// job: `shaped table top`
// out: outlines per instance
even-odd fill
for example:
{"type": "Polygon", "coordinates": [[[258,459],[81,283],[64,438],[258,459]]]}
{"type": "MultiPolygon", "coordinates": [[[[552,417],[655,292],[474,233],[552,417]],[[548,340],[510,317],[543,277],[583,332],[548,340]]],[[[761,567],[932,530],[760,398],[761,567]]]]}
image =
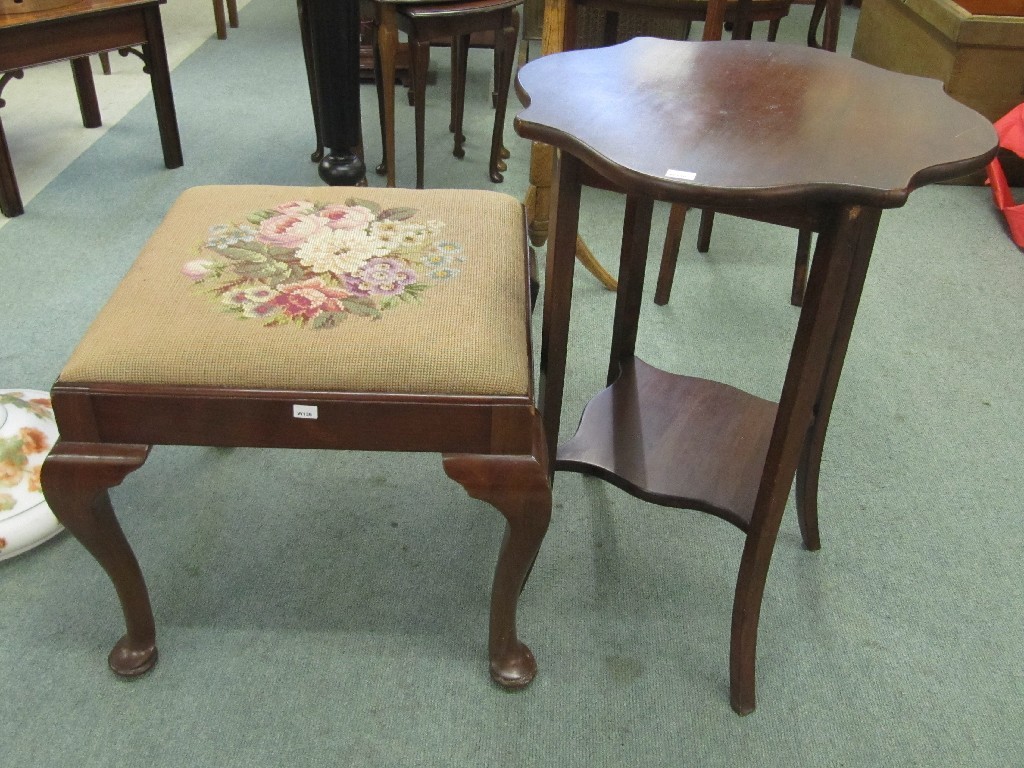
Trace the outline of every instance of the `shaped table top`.
{"type": "Polygon", "coordinates": [[[749,41],[689,42],[639,38],[612,47],[557,53],[534,60],[521,68],[515,85],[525,107],[514,120],[518,134],[569,151],[621,187],[680,202],[730,205],[806,203],[812,201],[894,207],[902,206],[911,190],[924,184],[960,176],[984,166],[996,151],[997,137],[989,120],[944,94],[940,81],[894,73],[834,53],[796,46],[749,41]]]}

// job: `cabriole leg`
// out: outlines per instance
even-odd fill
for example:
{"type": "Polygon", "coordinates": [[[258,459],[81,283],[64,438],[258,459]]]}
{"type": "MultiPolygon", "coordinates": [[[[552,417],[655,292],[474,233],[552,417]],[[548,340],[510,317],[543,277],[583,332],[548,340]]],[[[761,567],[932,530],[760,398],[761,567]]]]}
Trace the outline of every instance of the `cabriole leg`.
{"type": "Polygon", "coordinates": [[[47,502],[57,518],[102,566],[114,584],[124,613],[127,632],[115,645],[108,658],[111,669],[119,675],[133,677],[148,671],[156,663],[155,627],[147,589],[135,556],[121,529],[111,505],[107,489],[120,484],[127,475],[142,465],[148,456],[149,446],[78,443],[58,441],[44,462],[41,475],[43,492],[47,502]]]}
{"type": "Polygon", "coordinates": [[[518,600],[548,527],[551,511],[551,494],[544,443],[539,430],[533,456],[448,455],[444,457],[445,473],[465,488],[469,495],[495,506],[506,519],[507,523],[493,582],[490,617],[489,642],[490,673],[493,680],[504,688],[517,689],[527,686],[536,675],[537,663],[530,649],[518,639],[516,621],[518,600]]]}

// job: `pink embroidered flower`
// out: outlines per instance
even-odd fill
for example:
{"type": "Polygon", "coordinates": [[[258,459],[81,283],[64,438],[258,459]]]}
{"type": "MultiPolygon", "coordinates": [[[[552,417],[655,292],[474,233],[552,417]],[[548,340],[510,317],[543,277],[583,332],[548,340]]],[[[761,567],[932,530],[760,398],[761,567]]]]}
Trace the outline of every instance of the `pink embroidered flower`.
{"type": "Polygon", "coordinates": [[[394,296],[404,292],[406,286],[415,282],[417,278],[416,273],[408,268],[406,264],[400,260],[384,258],[373,258],[367,262],[365,266],[354,275],[346,280],[349,289],[355,294],[362,295],[394,296]]]}
{"type": "Polygon", "coordinates": [[[375,214],[366,207],[357,205],[351,206],[332,204],[324,207],[318,215],[326,220],[329,227],[333,229],[358,229],[365,228],[368,224],[376,219],[375,214]]]}
{"type": "MultiPolygon", "coordinates": [[[[211,225],[207,238],[182,269],[183,275],[195,282],[200,293],[209,294],[236,317],[260,320],[268,328],[288,323],[315,329],[332,328],[350,316],[365,320],[378,320],[385,312],[411,299],[419,299],[432,285],[458,275],[461,247],[455,242],[439,240],[444,223],[436,220],[416,221],[415,209],[398,207],[381,212],[377,202],[348,198],[348,203],[296,199],[248,214],[242,222],[211,225]]],[[[23,459],[18,442],[16,459],[23,459]]]]}
{"type": "Polygon", "coordinates": [[[244,317],[255,318],[262,318],[274,313],[278,308],[270,301],[278,295],[277,291],[262,285],[249,285],[225,293],[222,297],[222,302],[230,307],[240,309],[244,317]]]}
{"type": "Polygon", "coordinates": [[[287,214],[283,214],[266,219],[260,224],[257,238],[261,243],[288,248],[295,248],[324,227],[325,220],[317,216],[299,216],[287,214]]]}
{"type": "Polygon", "coordinates": [[[194,281],[200,281],[212,274],[214,262],[203,259],[196,259],[185,264],[182,268],[182,273],[194,281]]]}
{"type": "Polygon", "coordinates": [[[312,319],[322,312],[342,312],[346,310],[340,300],[350,297],[349,293],[341,289],[326,285],[321,278],[313,278],[300,282],[278,286],[280,293],[268,303],[280,308],[288,316],[312,319]]]}
{"type": "Polygon", "coordinates": [[[315,212],[315,206],[311,201],[298,200],[280,204],[273,209],[279,213],[297,216],[307,215],[315,212]]]}

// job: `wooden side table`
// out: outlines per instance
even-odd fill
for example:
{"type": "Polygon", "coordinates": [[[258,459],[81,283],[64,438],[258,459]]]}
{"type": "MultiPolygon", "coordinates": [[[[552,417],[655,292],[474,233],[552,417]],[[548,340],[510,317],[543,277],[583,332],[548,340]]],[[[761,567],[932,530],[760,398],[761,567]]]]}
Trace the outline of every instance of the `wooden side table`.
{"type": "MultiPolygon", "coordinates": [[[[82,0],[76,3],[28,13],[0,15],[0,73],[19,74],[23,68],[66,59],[75,60],[74,72],[85,123],[100,123],[91,71],[84,57],[101,52],[141,45],[143,58],[150,74],[165,166],[173,169],[184,165],[174,106],[159,8],[163,0],[82,0]]],[[[23,209],[5,136],[0,122],[0,211],[7,216],[21,215],[23,209]]],[[[0,87],[7,82],[5,74],[0,87]]]]}
{"type": "MultiPolygon", "coordinates": [[[[671,16],[672,0],[545,0],[544,19],[541,47],[541,56],[574,49],[576,44],[578,6],[593,5],[606,9],[618,7],[645,10],[667,17],[671,16]]],[[[527,211],[531,243],[538,248],[545,243],[548,235],[553,165],[551,148],[536,142],[531,149],[530,184],[524,203],[527,211]]],[[[841,0],[815,0],[807,40],[809,46],[834,51],[837,47],[841,0]],[[819,24],[823,26],[821,40],[817,40],[819,24]]],[[[727,0],[708,0],[702,41],[721,40],[727,0]]],[[[610,290],[616,290],[616,282],[580,239],[577,255],[583,265],[610,290]]],[[[737,0],[736,17],[744,20],[750,17],[751,0],[737,0]]]]}
{"type": "Polygon", "coordinates": [[[982,168],[995,153],[996,136],[988,120],[944,95],[939,82],[900,75],[814,49],[752,42],[688,43],[645,38],[608,48],[568,52],[536,59],[520,71],[517,86],[526,105],[514,123],[521,136],[559,149],[552,235],[547,258],[539,396],[553,469],[596,475],[642,499],[658,504],[704,511],[731,522],[747,534],[737,580],[730,653],[732,707],[742,715],[755,708],[754,662],[761,598],[779,524],[795,477],[798,514],[806,547],[818,549],[816,488],[828,422],[882,210],[902,206],[913,188],[982,168]],[[773,403],[722,383],[663,372],[634,357],[653,205],[655,199],[819,231],[810,278],[779,400],[773,403]],[[575,437],[556,449],[561,417],[582,175],[590,168],[626,192],[626,218],[606,387],[588,403],[575,437]]]}

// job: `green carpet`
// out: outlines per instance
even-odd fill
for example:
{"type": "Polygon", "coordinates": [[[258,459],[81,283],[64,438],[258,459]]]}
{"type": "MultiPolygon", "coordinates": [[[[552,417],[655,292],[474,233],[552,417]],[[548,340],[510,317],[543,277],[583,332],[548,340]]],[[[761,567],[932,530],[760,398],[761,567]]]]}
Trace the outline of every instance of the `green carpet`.
{"type": "MultiPolygon", "coordinates": [[[[111,495],[151,588],[162,660],[148,677],[126,684],[107,671],[104,657],[123,629],[113,587],[91,557],[69,535],[0,565],[3,639],[0,643],[0,765],[9,766],[532,766],[1019,766],[1024,692],[1024,565],[1020,468],[1024,427],[1024,366],[1016,346],[1024,334],[1024,255],[1008,240],[985,188],[939,186],[915,192],[906,208],[885,214],[832,418],[821,481],[822,552],[803,551],[792,509],[784,521],[765,595],[759,642],[757,712],[741,719],[729,709],[727,655],[731,603],[742,535],[711,517],[644,504],[597,480],[558,475],[552,526],[521,603],[520,630],[541,664],[531,688],[509,695],[488,682],[486,628],[490,579],[503,526],[499,515],[445,478],[437,456],[160,448],[111,495]]],[[[181,189],[202,183],[316,183],[311,124],[293,4],[253,0],[227,42],[205,44],[172,73],[186,166],[173,172],[162,167],[151,99],[143,102],[26,206],[27,214],[0,230],[1,386],[48,389],[87,325],[181,189]]],[[[666,369],[723,379],[759,395],[777,397],[797,313],[787,302],[796,232],[719,216],[709,255],[694,253],[695,216],[686,233],[671,305],[644,305],[639,356],[666,369]]],[[[489,60],[473,52],[466,160],[452,159],[447,130],[447,54],[434,53],[438,79],[428,102],[428,186],[487,187],[489,60]]],[[[604,376],[613,298],[582,270],[578,276],[564,425],[568,432],[604,376]]],[[[614,269],[623,200],[593,191],[586,196],[582,228],[591,247],[614,269]]],[[[510,166],[503,189],[520,197],[526,190],[528,146],[509,132],[510,166]]],[[[411,108],[399,105],[400,184],[413,179],[411,108]]],[[[380,157],[372,89],[366,87],[363,110],[369,159],[380,157]]],[[[806,26],[806,6],[785,21],[782,36],[797,42],[806,26]]],[[[847,52],[857,14],[847,11],[844,44],[847,52]]],[[[667,212],[659,206],[654,231],[662,232],[667,212]]]]}

